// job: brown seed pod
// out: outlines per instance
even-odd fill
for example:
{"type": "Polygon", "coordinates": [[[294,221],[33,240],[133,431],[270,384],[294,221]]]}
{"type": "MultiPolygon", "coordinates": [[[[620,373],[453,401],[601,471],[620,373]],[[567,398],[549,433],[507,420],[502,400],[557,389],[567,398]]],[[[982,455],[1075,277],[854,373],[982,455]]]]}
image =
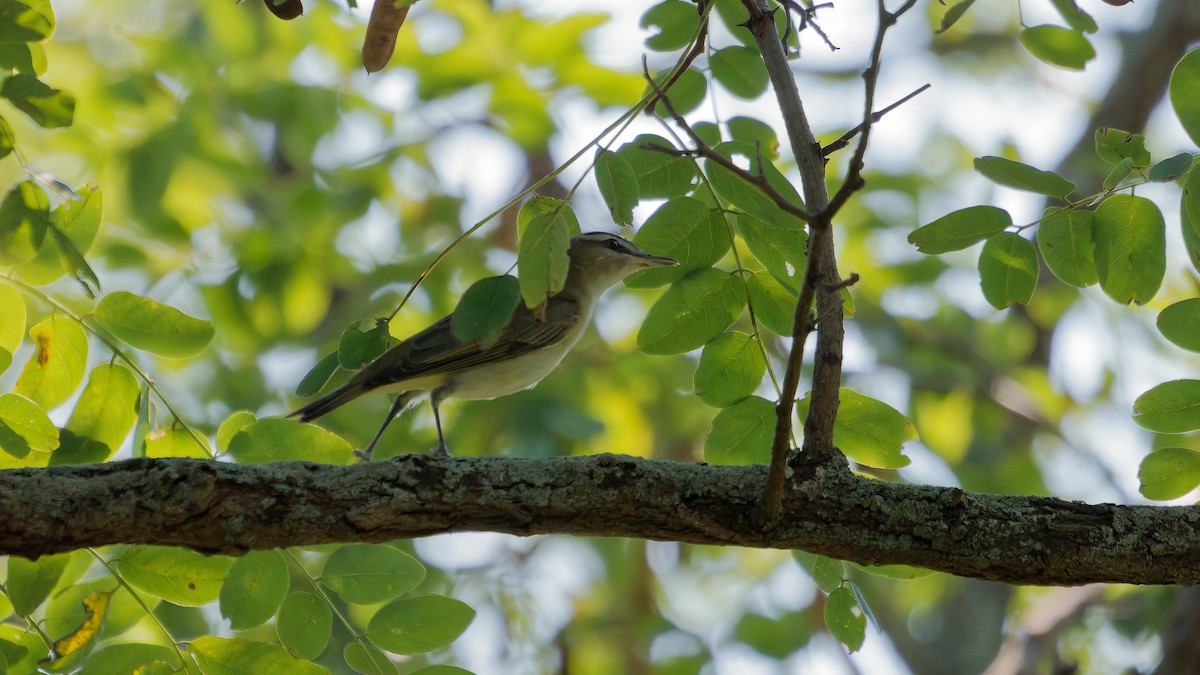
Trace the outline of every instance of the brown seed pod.
{"type": "Polygon", "coordinates": [[[398,33],[403,24],[411,6],[409,0],[376,0],[370,16],[362,49],[362,61],[367,73],[378,72],[384,68],[393,54],[398,33]],[[396,6],[403,3],[402,7],[396,6]]]}

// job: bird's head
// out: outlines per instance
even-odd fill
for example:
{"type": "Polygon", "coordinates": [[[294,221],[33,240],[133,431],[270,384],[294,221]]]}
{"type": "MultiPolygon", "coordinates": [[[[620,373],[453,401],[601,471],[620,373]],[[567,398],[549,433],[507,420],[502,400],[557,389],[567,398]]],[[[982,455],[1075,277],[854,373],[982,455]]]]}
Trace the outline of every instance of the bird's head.
{"type": "Polygon", "coordinates": [[[571,239],[569,250],[570,266],[567,285],[598,294],[635,271],[656,267],[677,265],[678,261],[672,258],[650,254],[642,250],[631,242],[617,235],[600,232],[579,234],[571,239]]]}

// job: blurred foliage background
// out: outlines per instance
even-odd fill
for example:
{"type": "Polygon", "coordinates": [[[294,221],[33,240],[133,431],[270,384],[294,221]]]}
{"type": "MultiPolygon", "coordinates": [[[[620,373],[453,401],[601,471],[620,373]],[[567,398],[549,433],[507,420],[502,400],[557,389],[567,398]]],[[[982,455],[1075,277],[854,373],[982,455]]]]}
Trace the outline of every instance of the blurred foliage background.
{"type": "MultiPolygon", "coordinates": [[[[292,409],[295,384],[356,320],[390,314],[417,275],[457,236],[572,156],[644,94],[640,60],[645,51],[652,73],[672,66],[695,25],[695,7],[685,2],[550,3],[423,0],[411,11],[389,68],[367,77],[358,59],[368,9],[312,1],[296,21],[277,21],[261,3],[54,1],[57,29],[45,46],[45,82],[76,97],[74,125],[47,131],[5,107],[22,161],[0,160],[0,183],[8,188],[37,170],[77,189],[97,184],[105,193],[103,227],[86,256],[106,292],[127,289],[213,321],[213,346],[185,362],[135,353],[188,423],[208,437],[235,410],[275,416],[292,409]]],[[[911,229],[955,208],[991,200],[1032,221],[1043,205],[1034,197],[994,188],[970,170],[972,157],[993,153],[1059,169],[1078,183],[1098,185],[1103,169],[1079,159],[1098,125],[1147,132],[1156,157],[1190,146],[1173,119],[1156,111],[1170,68],[1200,35],[1200,16],[1183,0],[1115,7],[1080,1],[1097,18],[1096,55],[1081,71],[1057,70],[1035,60],[1017,38],[1020,28],[1054,16],[1054,2],[982,2],[946,33],[936,33],[946,9],[923,2],[889,38],[879,99],[888,104],[929,81],[934,88],[883,118],[867,157],[867,187],[842,213],[836,228],[841,269],[859,273],[846,352],[847,383],[911,417],[922,439],[905,447],[913,465],[879,478],[961,486],[966,490],[1136,502],[1138,460],[1160,442],[1129,423],[1131,399],[1150,385],[1200,363],[1153,335],[1153,310],[1194,292],[1197,284],[1172,228],[1167,286],[1149,308],[1127,309],[1045,278],[1031,304],[996,313],[982,299],[971,253],[926,258],[904,241],[911,229]]],[[[402,673],[430,663],[453,663],[480,673],[746,673],[815,672],[1029,673],[1151,671],[1192,624],[1170,618],[1196,599],[1179,589],[1023,589],[937,575],[902,582],[838,568],[855,581],[872,613],[863,650],[850,655],[823,630],[823,597],[805,567],[786,552],[706,548],[654,542],[461,535],[399,544],[430,570],[422,588],[462,599],[479,614],[451,649],[398,662],[402,673]]],[[[605,452],[698,462],[715,411],[690,391],[696,358],[640,355],[634,335],[657,290],[621,289],[607,296],[590,331],[563,366],[536,388],[495,401],[450,403],[446,408],[448,445],[459,455],[553,456],[605,452]]],[[[875,8],[864,0],[848,0],[816,15],[837,53],[811,30],[801,31],[795,69],[819,138],[828,144],[856,123],[875,8]]],[[[509,209],[451,251],[392,322],[391,333],[402,338],[446,314],[473,280],[505,272],[516,260],[516,209],[509,209]]],[[[719,83],[705,56],[672,98],[695,100],[688,118],[727,135],[736,116],[782,128],[771,94],[719,83]]],[[[586,230],[615,230],[584,161],[568,167],[537,194],[570,199],[586,230]]],[[[160,602],[152,611],[176,639],[230,633],[217,612],[160,602]]],[[[323,419],[322,424],[361,448],[388,406],[369,396],[323,419]]],[[[387,430],[378,454],[426,450],[436,442],[432,416],[424,406],[387,430]]],[[[744,44],[731,21],[740,3],[719,0],[711,48],[744,44]]],[[[67,278],[42,291],[84,315],[93,302],[67,278]]],[[[143,615],[111,640],[161,640],[143,615]]],[[[647,114],[618,140],[669,131],[647,114]]],[[[144,414],[145,430],[172,428],[171,416],[154,404],[144,414]]],[[[349,667],[332,647],[315,661],[335,673],[349,667]]],[[[787,345],[776,338],[767,345],[777,369],[787,345]]],[[[831,176],[843,172],[844,151],[831,157],[831,176]]],[[[32,299],[31,324],[51,307],[32,299]]],[[[634,213],[640,224],[657,204],[649,201],[634,213]]],[[[767,153],[779,143],[757,126],[767,153]]],[[[34,346],[25,343],[12,362],[26,361],[34,346]]],[[[72,587],[69,574],[59,579],[55,597],[72,587]]],[[[795,178],[786,150],[776,164],[795,178]]],[[[60,427],[71,410],[66,405],[51,416],[60,427]]],[[[112,358],[96,345],[92,364],[112,358]]],[[[135,437],[117,455],[140,451],[135,437]]],[[[17,368],[0,376],[11,387],[17,368]]]]}

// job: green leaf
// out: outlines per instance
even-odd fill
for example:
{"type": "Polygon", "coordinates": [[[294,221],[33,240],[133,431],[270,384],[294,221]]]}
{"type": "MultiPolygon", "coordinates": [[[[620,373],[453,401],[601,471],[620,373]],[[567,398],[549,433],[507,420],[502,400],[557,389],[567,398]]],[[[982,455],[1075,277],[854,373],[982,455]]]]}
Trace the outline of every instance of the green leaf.
{"type": "Polygon", "coordinates": [[[377,317],[359,320],[344,330],[340,337],[337,355],[337,364],[350,371],[356,370],[376,358],[398,342],[389,332],[389,323],[387,319],[377,317]]]}
{"type": "Polygon", "coordinates": [[[94,298],[96,293],[100,288],[99,279],[85,259],[70,239],[60,230],[52,225],[49,229],[58,252],[62,269],[78,281],[83,287],[89,298],[94,298]]]}
{"type": "Polygon", "coordinates": [[[66,272],[75,276],[89,293],[99,288],[99,281],[82,255],[91,246],[100,228],[103,210],[103,195],[99,188],[94,186],[86,186],[78,191],[78,199],[68,199],[50,211],[48,227],[52,243],[41,247],[33,259],[16,267],[17,275],[29,284],[42,286],[57,280],[66,272]]]}
{"type": "MultiPolygon", "coordinates": [[[[411,675],[473,675],[471,671],[454,666],[443,664],[436,664],[414,670],[411,675]]],[[[657,661],[655,666],[659,665],[657,661]]]]}
{"type": "Polygon", "coordinates": [[[1184,129],[1194,144],[1200,145],[1200,49],[1193,49],[1176,64],[1169,83],[1169,96],[1172,106],[1184,129]]]}
{"type": "Polygon", "coordinates": [[[331,636],[333,616],[329,604],[324,600],[311,593],[305,592],[294,592],[285,599],[279,611],[276,626],[276,630],[281,644],[301,659],[315,659],[324,651],[328,644],[331,636]]]}
{"type": "Polygon", "coordinates": [[[388,656],[367,642],[365,646],[352,641],[343,648],[343,658],[348,666],[356,672],[366,675],[394,674],[398,672],[396,666],[388,656]]]}
{"type": "Polygon", "coordinates": [[[489,347],[498,341],[504,329],[512,319],[513,313],[521,299],[521,288],[517,278],[507,275],[483,278],[474,283],[463,295],[453,313],[451,323],[455,338],[464,342],[479,340],[483,347],[489,347]]]}
{"type": "Polygon", "coordinates": [[[1192,231],[1195,235],[1200,236],[1200,170],[1193,170],[1188,172],[1182,183],[1183,188],[1180,209],[1182,218],[1186,227],[1192,231]]]}
{"type": "Polygon", "coordinates": [[[67,401],[82,381],[87,359],[88,343],[85,331],[75,320],[66,317],[54,316],[43,320],[30,329],[30,335],[34,342],[35,349],[17,381],[13,391],[31,399],[45,410],[50,410],[67,401]]]}
{"type": "Polygon", "coordinates": [[[754,311],[756,320],[769,330],[781,336],[791,337],[798,296],[795,292],[781,284],[774,276],[766,272],[760,271],[749,275],[746,281],[751,305],[754,311]]]}
{"type": "Polygon", "coordinates": [[[0,346],[0,373],[5,372],[11,366],[13,355],[10,351],[0,346]]]}
{"type": "Polygon", "coordinates": [[[18,0],[3,0],[0,4],[0,43],[38,43],[49,37],[55,28],[55,18],[49,2],[35,0],[26,2],[18,0]]]}
{"type": "MultiPolygon", "coordinates": [[[[522,298],[529,308],[539,308],[549,296],[560,291],[565,283],[569,267],[568,251],[571,238],[580,233],[579,223],[569,205],[559,200],[554,200],[554,210],[538,214],[529,219],[520,236],[518,255],[519,280],[522,298]]],[[[529,207],[528,203],[522,206],[522,213],[529,207]]]]}
{"type": "Polygon", "coordinates": [[[1145,146],[1145,137],[1140,134],[1135,134],[1112,128],[1099,128],[1095,133],[1095,142],[1097,154],[1101,159],[1111,164],[1117,164],[1126,159],[1132,159],[1134,166],[1149,166],[1152,161],[1151,155],[1145,146]]]}
{"type": "Polygon", "coordinates": [[[1168,182],[1175,181],[1187,174],[1193,163],[1194,157],[1191,153],[1184,152],[1161,161],[1154,165],[1147,174],[1148,180],[1159,182],[1168,182]]]}
{"type": "Polygon", "coordinates": [[[233,413],[222,422],[218,428],[216,436],[216,443],[218,452],[227,452],[232,439],[236,434],[257,420],[253,411],[241,410],[233,413]]]}
{"type": "Polygon", "coordinates": [[[18,616],[27,617],[31,614],[47,599],[67,567],[71,554],[45,555],[34,561],[18,556],[10,556],[8,560],[6,591],[14,611],[18,616]]]}
{"type": "Polygon", "coordinates": [[[340,350],[329,353],[325,356],[305,375],[297,386],[294,395],[302,398],[312,396],[324,388],[340,366],[339,356],[340,350]]]}
{"type": "Polygon", "coordinates": [[[624,283],[631,288],[650,288],[672,283],[693,270],[708,267],[720,260],[730,248],[728,230],[721,212],[692,197],[680,197],[665,202],[647,220],[634,237],[634,243],[645,251],[674,258],[679,261],[679,265],[638,271],[628,277],[624,283]]]}
{"type": "Polygon", "coordinates": [[[722,135],[720,126],[712,122],[698,122],[693,125],[692,129],[700,139],[701,141],[710,146],[714,146],[722,142],[722,135]]]}
{"type": "Polygon", "coordinates": [[[72,412],[65,429],[80,437],[91,439],[108,447],[110,455],[118,449],[136,422],[140,386],[134,373],[124,366],[113,364],[101,364],[93,370],[85,387],[72,412]]]}
{"type": "Polygon", "coordinates": [[[196,438],[188,430],[180,428],[166,428],[152,431],[146,435],[141,446],[142,455],[149,458],[158,459],[172,457],[182,457],[200,459],[207,459],[212,457],[213,453],[208,444],[207,439],[202,436],[203,444],[197,442],[196,438]]]}
{"type": "MultiPolygon", "coordinates": [[[[704,160],[705,172],[715,193],[732,208],[778,227],[791,225],[803,229],[803,223],[800,219],[782,210],[763,189],[751,183],[711,160],[704,160]]],[[[774,165],[764,159],[754,146],[739,141],[732,141],[718,145],[714,149],[717,153],[739,166],[745,166],[748,173],[753,176],[762,175],[775,191],[794,206],[804,206],[799,194],[774,165]]]]}
{"type": "Polygon", "coordinates": [[[650,309],[637,335],[637,347],[645,353],[663,355],[684,353],[700,347],[724,331],[740,314],[746,302],[745,292],[739,279],[730,273],[712,268],[704,268],[692,272],[673,284],[650,309]]]}
{"type": "MultiPolygon", "coordinates": [[[[42,74],[46,69],[44,50],[37,43],[6,43],[0,42],[0,69],[15,73],[42,74]]],[[[0,120],[0,157],[6,156],[15,144],[11,131],[3,120],[0,120]]],[[[2,17],[0,19],[0,33],[4,29],[2,17]]],[[[3,4],[9,4],[10,0],[3,4]]]]}
{"type": "Polygon", "coordinates": [[[965,249],[976,243],[1001,232],[1013,225],[1011,217],[1007,211],[992,206],[980,205],[953,212],[915,230],[908,237],[908,241],[916,246],[920,252],[928,254],[938,254],[965,249]]]}
{"type": "MultiPolygon", "coordinates": [[[[704,100],[707,94],[708,80],[704,75],[692,68],[683,71],[677,79],[666,90],[667,97],[676,113],[680,115],[685,115],[695,110],[704,100]]],[[[671,71],[662,71],[654,75],[654,81],[660,83],[660,89],[665,83],[671,71]]],[[[660,117],[668,118],[669,114],[664,104],[659,103],[655,110],[660,117]]],[[[644,93],[648,94],[652,91],[648,85],[644,93]]]]}
{"type": "Polygon", "coordinates": [[[903,564],[881,565],[865,565],[852,562],[847,562],[852,567],[870,575],[900,581],[916,580],[925,578],[935,575],[937,571],[903,564]]]}
{"type": "MultiPolygon", "coordinates": [[[[146,617],[147,608],[152,610],[158,603],[157,599],[144,596],[137,599],[123,586],[114,586],[114,577],[107,575],[85,581],[67,582],[71,575],[70,566],[56,587],[57,591],[45,608],[44,621],[48,628],[53,627],[58,635],[71,626],[77,626],[84,621],[86,612],[82,602],[94,593],[112,591],[107,608],[102,637],[106,639],[120,635],[131,629],[146,617]]],[[[71,563],[92,566],[94,559],[85,552],[76,552],[82,558],[71,563]]]]}
{"type": "Polygon", "coordinates": [[[1082,70],[1096,55],[1095,49],[1081,32],[1053,25],[1040,25],[1024,29],[1020,35],[1020,41],[1030,53],[1045,63],[1069,69],[1082,70]]]}
{"type": "MultiPolygon", "coordinates": [[[[885,469],[897,469],[908,465],[911,460],[901,454],[901,446],[906,442],[918,439],[918,434],[910,421],[902,414],[887,404],[846,388],[840,388],[839,393],[840,403],[834,429],[834,443],[850,460],[869,466],[885,469]]],[[[807,396],[797,403],[798,414],[802,420],[807,417],[811,397],[807,396]]]]}
{"type": "Polygon", "coordinates": [[[406,655],[426,653],[447,647],[464,631],[474,618],[476,612],[466,604],[454,599],[438,595],[424,595],[394,601],[380,609],[371,619],[367,628],[366,635],[374,644],[389,652],[406,655]]]}
{"type": "Polygon", "coordinates": [[[214,336],[211,322],[190,316],[168,305],[129,292],[119,291],[108,294],[101,299],[94,311],[95,319],[122,341],[138,349],[173,358],[185,358],[195,355],[206,347],[214,336]]]}
{"type": "Polygon", "coordinates": [[[814,554],[797,550],[792,552],[793,557],[797,562],[809,575],[817,585],[819,589],[828,594],[841,587],[847,576],[844,562],[822,555],[814,554]]]}
{"type": "Polygon", "coordinates": [[[802,225],[792,221],[778,220],[771,222],[764,221],[745,214],[739,214],[737,218],[738,231],[749,250],[766,269],[784,284],[794,288],[800,287],[807,264],[807,234],[802,225]]]}
{"type": "Polygon", "coordinates": [[[1003,232],[988,239],[983,247],[979,261],[979,268],[983,293],[990,304],[997,309],[1003,309],[1014,303],[1029,304],[1036,288],[1039,269],[1036,251],[1032,242],[1015,233],[1003,232]]]}
{"type": "Polygon", "coordinates": [[[1044,195],[1065,199],[1075,188],[1075,184],[1050,171],[1043,171],[1029,165],[995,156],[986,156],[974,159],[974,169],[995,183],[1044,195]]]}
{"type": "Polygon", "coordinates": [[[1200,273],[1200,232],[1198,232],[1189,215],[1186,207],[1187,195],[1185,190],[1180,210],[1180,215],[1181,235],[1184,243],[1186,255],[1189,261],[1196,270],[1200,273]]]}
{"type": "MultiPolygon", "coordinates": [[[[13,149],[17,149],[17,136],[12,132],[12,128],[4,118],[0,118],[0,161],[12,153],[13,149]]],[[[23,44],[0,44],[0,67],[9,68],[14,68],[18,67],[7,63],[4,57],[7,48],[24,48],[23,44]]]]}
{"type": "Polygon", "coordinates": [[[280,607],[287,593],[289,582],[286,564],[279,552],[273,551],[251,551],[233,562],[222,585],[219,596],[221,615],[230,620],[233,630],[247,630],[261,625],[273,616],[280,607]]]}
{"type": "Polygon", "coordinates": [[[0,263],[13,264],[22,263],[34,259],[43,243],[49,223],[49,200],[44,191],[32,181],[24,181],[19,183],[8,192],[0,203],[0,263]]]}
{"type": "Polygon", "coordinates": [[[26,308],[20,292],[13,287],[0,284],[0,347],[12,354],[20,345],[26,329],[26,308]]]}
{"type": "Polygon", "coordinates": [[[1122,183],[1133,171],[1133,167],[1134,160],[1130,158],[1126,158],[1115,164],[1102,182],[1102,187],[1107,190],[1112,190],[1122,183]]]}
{"type": "Polygon", "coordinates": [[[1146,198],[1123,194],[1106,198],[1095,210],[1095,257],[1100,287],[1112,298],[1123,305],[1133,301],[1140,305],[1150,301],[1156,293],[1165,274],[1165,223],[1162,215],[1155,204],[1146,198]]]}
{"type": "Polygon", "coordinates": [[[336,549],[326,562],[320,578],[321,582],[336,593],[346,602],[353,604],[375,604],[391,600],[411,591],[424,579],[426,572],[424,567],[412,557],[401,551],[386,545],[349,544],[336,549]]]}
{"type": "Polygon", "coordinates": [[[750,396],[760,385],[766,369],[766,365],[760,345],[752,336],[740,332],[730,331],[719,336],[704,346],[694,378],[694,391],[708,405],[720,408],[732,405],[750,396]]]}
{"type": "Polygon", "coordinates": [[[856,597],[851,589],[843,586],[831,592],[826,601],[824,609],[824,617],[826,626],[832,636],[845,646],[850,653],[857,651],[861,646],[865,638],[866,622],[866,616],[859,605],[856,597]]]}
{"type": "Polygon", "coordinates": [[[278,645],[232,638],[205,636],[191,641],[187,647],[204,673],[236,675],[323,675],[329,672],[315,664],[296,659],[278,645]]]}
{"type": "Polygon", "coordinates": [[[353,448],[346,440],[317,426],[288,419],[261,419],[246,426],[233,435],[229,443],[228,453],[239,463],[249,464],[291,460],[301,460],[340,465],[349,464],[353,458],[353,448]]]}
{"type": "Polygon", "coordinates": [[[233,562],[232,558],[220,556],[206,556],[181,548],[162,546],[132,546],[113,561],[114,567],[124,580],[136,589],[178,605],[189,607],[198,607],[217,599],[221,585],[233,562]]]}
{"type": "Polygon", "coordinates": [[[606,149],[601,149],[597,151],[594,173],[599,190],[615,223],[629,225],[633,220],[633,210],[638,204],[640,195],[638,177],[631,165],[624,157],[606,149]]]}
{"type": "Polygon", "coordinates": [[[961,19],[975,2],[975,0],[961,0],[961,1],[949,7],[943,16],[940,27],[937,31],[939,34],[945,32],[961,19]]]}
{"type": "Polygon", "coordinates": [[[31,118],[37,124],[46,129],[66,127],[72,125],[75,106],[75,99],[73,95],[50,87],[39,80],[33,73],[19,73],[10,76],[0,84],[0,96],[6,99],[15,107],[31,118]]]}
{"type": "Polygon", "coordinates": [[[1076,4],[1075,0],[1051,0],[1051,2],[1062,17],[1073,30],[1083,33],[1095,33],[1098,29],[1097,23],[1087,12],[1083,10],[1076,4]]]}
{"type": "Polygon", "coordinates": [[[1157,317],[1157,326],[1160,332],[1169,340],[1181,348],[1200,353],[1200,298],[1190,298],[1173,304],[1163,309],[1157,317]]]}
{"type": "Polygon", "coordinates": [[[9,673],[36,673],[40,670],[38,662],[44,658],[48,658],[48,648],[36,633],[15,626],[0,624],[0,653],[7,665],[9,673]]]}
{"type": "Polygon", "coordinates": [[[693,190],[698,172],[695,159],[649,149],[645,147],[656,147],[675,151],[671,142],[659,136],[651,134],[642,134],[618,148],[617,154],[625,159],[637,175],[639,184],[639,192],[641,199],[669,199],[682,196],[689,193],[693,190]]]}
{"type": "Polygon", "coordinates": [[[1159,449],[1146,456],[1141,463],[1138,474],[1140,485],[1140,491],[1146,498],[1154,500],[1170,500],[1183,497],[1200,485],[1200,453],[1190,449],[1173,447],[1159,449]]]}
{"type": "Polygon", "coordinates": [[[679,0],[667,0],[649,8],[641,15],[640,26],[644,29],[658,28],[658,32],[645,39],[646,48],[656,51],[675,51],[686,46],[695,32],[700,18],[695,6],[690,3],[679,0]]]}
{"type": "Polygon", "coordinates": [[[1081,288],[1095,284],[1098,279],[1094,255],[1094,213],[1090,211],[1051,209],[1044,212],[1036,234],[1037,243],[1043,259],[1051,272],[1064,283],[1081,288]]]}
{"type": "Polygon", "coordinates": [[[709,61],[714,79],[735,96],[748,100],[757,98],[765,92],[769,83],[768,75],[758,50],[743,46],[732,46],[717,51],[709,56],[709,61]]]}
{"type": "Polygon", "coordinates": [[[776,416],[775,404],[761,397],[751,396],[731,406],[724,408],[714,417],[711,429],[704,446],[704,460],[711,463],[741,465],[769,463],[776,416]]]}
{"type": "Polygon", "coordinates": [[[1166,382],[1155,386],[1138,397],[1134,403],[1134,421],[1143,428],[1160,433],[1176,434],[1200,430],[1200,380],[1185,379],[1166,382]]]}
{"type": "Polygon", "coordinates": [[[155,665],[165,667],[171,672],[177,672],[180,667],[179,660],[174,651],[162,645],[135,643],[110,644],[89,657],[79,675],[111,675],[115,673],[136,673],[140,675],[149,675],[156,672],[150,668],[155,665]]]}
{"type": "Polygon", "coordinates": [[[726,121],[732,140],[741,142],[753,147],[765,157],[771,160],[778,160],[780,144],[774,128],[758,119],[744,116],[735,116],[726,121]]]}
{"type": "Polygon", "coordinates": [[[59,446],[59,432],[42,408],[27,399],[15,394],[0,394],[0,449],[17,458],[26,458],[30,452],[50,452],[59,446]]]}

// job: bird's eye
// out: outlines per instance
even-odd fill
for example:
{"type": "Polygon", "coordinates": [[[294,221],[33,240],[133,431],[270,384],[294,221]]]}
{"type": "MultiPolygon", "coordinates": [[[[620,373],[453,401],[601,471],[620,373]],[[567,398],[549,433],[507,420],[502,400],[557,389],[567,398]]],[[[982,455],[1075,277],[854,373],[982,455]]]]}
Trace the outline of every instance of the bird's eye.
{"type": "Polygon", "coordinates": [[[614,239],[610,239],[605,241],[605,246],[610,250],[616,251],[620,249],[620,244],[614,239]]]}

